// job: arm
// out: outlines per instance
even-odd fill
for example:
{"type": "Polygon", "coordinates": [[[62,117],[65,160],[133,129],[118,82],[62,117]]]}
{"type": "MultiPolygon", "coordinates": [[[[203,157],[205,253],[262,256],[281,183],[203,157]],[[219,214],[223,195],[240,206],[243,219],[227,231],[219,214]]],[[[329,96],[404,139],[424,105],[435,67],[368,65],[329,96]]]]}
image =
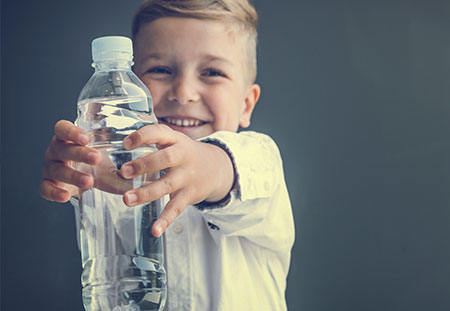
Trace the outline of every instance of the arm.
{"type": "Polygon", "coordinates": [[[271,138],[263,134],[248,131],[237,134],[229,132],[217,132],[207,137],[204,141],[222,145],[232,159],[236,174],[236,181],[230,194],[230,201],[226,204],[202,206],[197,205],[206,221],[213,225],[210,231],[214,239],[218,240],[225,236],[235,236],[244,237],[259,245],[273,249],[285,250],[291,248],[294,238],[294,228],[292,211],[284,177],[281,157],[278,148],[271,138]]]}
{"type": "MultiPolygon", "coordinates": [[[[266,230],[289,228],[285,244],[289,244],[293,231],[292,214],[283,175],[280,155],[276,146],[270,138],[261,134],[239,134],[228,132],[218,132],[208,138],[214,139],[221,135],[221,142],[227,140],[227,145],[232,151],[232,159],[223,148],[213,144],[193,140],[185,135],[161,124],[146,126],[129,135],[123,142],[125,149],[133,149],[145,144],[156,144],[159,150],[122,166],[120,174],[126,178],[132,178],[147,173],[164,170],[165,174],[158,180],[136,189],[125,192],[124,201],[129,207],[158,199],[168,194],[170,199],[159,218],[152,227],[152,233],[159,237],[181,212],[189,205],[204,202],[222,201],[230,191],[235,177],[232,162],[234,160],[237,171],[235,188],[230,193],[232,204],[222,209],[209,209],[204,211],[205,216],[223,223],[224,233],[237,235],[247,229],[255,231],[245,233],[246,238],[255,234],[255,242],[262,243],[268,242],[264,239],[275,234],[266,230]],[[237,138],[238,143],[234,144],[231,142],[237,138]],[[265,230],[263,225],[269,225],[265,230]]],[[[272,242],[279,243],[279,237],[272,242]]]]}
{"type": "Polygon", "coordinates": [[[98,169],[108,172],[108,157],[102,157],[99,151],[85,146],[89,143],[89,135],[69,121],[61,120],[55,124],[55,134],[45,154],[44,165],[40,190],[41,195],[44,199],[60,202],[66,202],[72,197],[77,197],[81,191],[88,189],[94,186],[106,191],[124,194],[124,201],[128,206],[132,206],[158,199],[170,193],[170,199],[159,219],[153,226],[153,235],[160,236],[164,231],[183,210],[187,205],[198,203],[205,200],[212,201],[220,200],[230,191],[233,180],[233,167],[227,154],[220,147],[195,141],[183,134],[172,130],[165,125],[154,125],[146,126],[130,135],[124,142],[124,148],[133,149],[145,144],[156,144],[160,150],[137,160],[128,163],[122,166],[120,173],[124,178],[133,178],[147,172],[165,170],[166,174],[159,180],[135,190],[130,190],[123,186],[124,181],[115,174],[100,174],[95,181],[93,175],[76,170],[77,163],[84,163],[88,165],[96,165],[98,169]]]}

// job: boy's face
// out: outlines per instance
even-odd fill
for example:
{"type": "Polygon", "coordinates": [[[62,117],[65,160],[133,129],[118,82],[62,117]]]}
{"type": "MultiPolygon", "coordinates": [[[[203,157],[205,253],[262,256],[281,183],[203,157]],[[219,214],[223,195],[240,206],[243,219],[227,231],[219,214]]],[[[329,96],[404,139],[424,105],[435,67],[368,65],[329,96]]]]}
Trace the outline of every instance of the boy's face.
{"type": "Polygon", "coordinates": [[[216,21],[176,17],[164,17],[142,26],[135,41],[135,72],[148,87],[152,95],[155,113],[160,122],[195,139],[203,137],[220,130],[237,132],[238,126],[249,127],[251,114],[260,94],[260,88],[257,84],[250,85],[248,77],[247,52],[244,40],[236,35],[235,31],[228,30],[223,23],[216,21]]]}

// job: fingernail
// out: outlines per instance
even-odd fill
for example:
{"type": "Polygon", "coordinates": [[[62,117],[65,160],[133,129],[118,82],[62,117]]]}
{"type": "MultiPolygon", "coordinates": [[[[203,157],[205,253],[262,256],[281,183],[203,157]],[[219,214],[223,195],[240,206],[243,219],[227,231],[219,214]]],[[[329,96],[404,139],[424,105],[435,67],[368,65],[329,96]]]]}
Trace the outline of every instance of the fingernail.
{"type": "Polygon", "coordinates": [[[128,165],[123,165],[122,167],[122,171],[124,175],[125,176],[129,176],[133,175],[134,171],[134,169],[131,165],[127,164],[128,165]]]}
{"type": "Polygon", "coordinates": [[[89,136],[85,134],[79,134],[78,136],[79,142],[83,144],[87,144],[89,141],[89,136]]]}
{"type": "Polygon", "coordinates": [[[95,162],[97,157],[97,153],[95,152],[89,152],[87,156],[87,157],[89,161],[90,162],[94,163],[95,162]]]}
{"type": "Polygon", "coordinates": [[[133,193],[127,193],[126,196],[127,200],[129,204],[134,204],[137,200],[137,195],[133,193]]]}
{"type": "Polygon", "coordinates": [[[130,148],[132,146],[133,142],[131,138],[130,137],[126,137],[128,138],[125,138],[123,142],[123,146],[126,148],[130,148]]]}
{"type": "Polygon", "coordinates": [[[158,224],[158,225],[155,226],[155,233],[158,235],[156,236],[160,236],[162,233],[162,226],[158,224]]]}

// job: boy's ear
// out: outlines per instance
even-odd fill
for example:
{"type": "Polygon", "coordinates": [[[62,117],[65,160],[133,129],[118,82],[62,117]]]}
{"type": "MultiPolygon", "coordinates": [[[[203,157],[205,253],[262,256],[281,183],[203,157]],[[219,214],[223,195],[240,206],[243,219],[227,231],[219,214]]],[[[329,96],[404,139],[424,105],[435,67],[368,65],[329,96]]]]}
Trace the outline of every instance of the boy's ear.
{"type": "Polygon", "coordinates": [[[253,84],[248,88],[244,103],[244,109],[241,115],[240,124],[241,127],[246,128],[250,125],[251,121],[251,116],[254,108],[260,96],[261,90],[260,86],[257,84],[253,84]]]}

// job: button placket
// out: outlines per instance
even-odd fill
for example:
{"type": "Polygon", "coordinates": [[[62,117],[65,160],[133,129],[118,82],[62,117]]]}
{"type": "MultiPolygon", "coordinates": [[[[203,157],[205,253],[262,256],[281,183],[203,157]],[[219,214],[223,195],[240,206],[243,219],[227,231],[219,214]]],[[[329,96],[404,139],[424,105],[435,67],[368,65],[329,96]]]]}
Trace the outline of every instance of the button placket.
{"type": "Polygon", "coordinates": [[[187,214],[185,210],[170,226],[167,231],[167,238],[170,239],[170,245],[171,247],[167,262],[170,263],[170,269],[168,273],[170,281],[174,281],[175,279],[170,279],[170,274],[177,276],[176,279],[176,283],[170,283],[168,295],[169,295],[168,302],[169,302],[168,311],[177,310],[177,308],[181,308],[181,310],[189,310],[190,302],[190,256],[187,252],[189,248],[187,247],[189,238],[187,234],[188,233],[187,214]]]}

